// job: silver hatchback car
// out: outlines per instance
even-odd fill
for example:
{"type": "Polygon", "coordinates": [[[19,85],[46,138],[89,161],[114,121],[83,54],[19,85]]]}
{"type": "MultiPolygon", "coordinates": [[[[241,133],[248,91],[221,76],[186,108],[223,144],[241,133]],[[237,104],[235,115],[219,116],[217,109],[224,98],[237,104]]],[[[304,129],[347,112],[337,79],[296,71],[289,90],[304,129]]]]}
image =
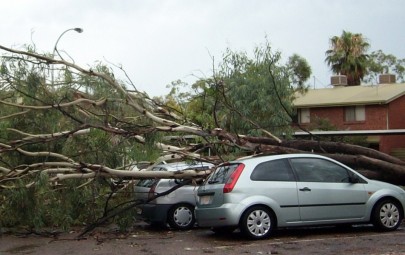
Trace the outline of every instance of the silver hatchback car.
{"type": "MultiPolygon", "coordinates": [[[[189,229],[194,226],[195,222],[194,207],[195,209],[197,187],[194,185],[186,185],[181,187],[167,195],[159,197],[147,203],[146,203],[150,198],[157,194],[164,192],[177,185],[182,180],[168,179],[145,179],[138,182],[134,187],[134,192],[137,200],[146,202],[136,207],[137,218],[144,220],[154,225],[160,225],[164,226],[168,223],[173,229],[189,229]]],[[[154,167],[151,171],[180,171],[189,169],[204,170],[209,169],[214,167],[214,165],[206,162],[174,162],[176,163],[161,164],[154,167]]]]}
{"type": "Polygon", "coordinates": [[[275,228],[302,226],[371,223],[380,230],[394,230],[399,227],[404,217],[405,199],[405,192],[401,187],[378,181],[370,180],[344,165],[330,158],[311,154],[288,154],[245,158],[220,165],[198,189],[198,197],[195,212],[198,225],[202,227],[211,227],[214,232],[231,232],[237,228],[251,239],[262,239],[268,237],[275,228]]]}

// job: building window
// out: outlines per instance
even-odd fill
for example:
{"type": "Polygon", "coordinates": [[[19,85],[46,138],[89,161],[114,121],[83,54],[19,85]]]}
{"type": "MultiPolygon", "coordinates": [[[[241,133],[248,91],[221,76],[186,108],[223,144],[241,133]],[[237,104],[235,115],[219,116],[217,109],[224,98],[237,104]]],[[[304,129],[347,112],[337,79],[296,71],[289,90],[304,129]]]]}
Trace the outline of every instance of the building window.
{"type": "Polygon", "coordinates": [[[351,106],[345,108],[345,121],[348,122],[365,121],[365,107],[363,106],[351,106]]]}
{"type": "Polygon", "coordinates": [[[298,114],[298,120],[300,124],[303,124],[310,123],[310,110],[309,108],[305,108],[303,109],[299,109],[298,114]]]}

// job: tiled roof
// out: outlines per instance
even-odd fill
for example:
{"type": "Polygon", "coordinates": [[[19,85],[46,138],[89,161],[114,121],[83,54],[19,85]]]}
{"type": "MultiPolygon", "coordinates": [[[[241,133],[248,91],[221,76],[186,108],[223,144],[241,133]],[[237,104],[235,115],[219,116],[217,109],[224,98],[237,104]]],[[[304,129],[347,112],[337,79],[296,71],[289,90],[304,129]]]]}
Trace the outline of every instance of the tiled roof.
{"type": "Polygon", "coordinates": [[[310,107],[323,107],[336,106],[359,105],[386,104],[404,95],[405,95],[405,83],[395,83],[393,84],[383,84],[371,86],[336,86],[332,88],[316,89],[310,90],[305,94],[296,94],[296,98],[293,103],[295,107],[301,108],[310,107]]]}

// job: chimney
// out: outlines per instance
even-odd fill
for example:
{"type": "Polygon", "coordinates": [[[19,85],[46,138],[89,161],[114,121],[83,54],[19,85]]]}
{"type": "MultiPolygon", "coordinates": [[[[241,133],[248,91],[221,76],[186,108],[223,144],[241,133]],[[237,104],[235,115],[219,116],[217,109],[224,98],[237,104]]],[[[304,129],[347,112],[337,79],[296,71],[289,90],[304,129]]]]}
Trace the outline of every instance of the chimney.
{"type": "Polygon", "coordinates": [[[347,77],[344,75],[333,75],[335,76],[331,76],[331,85],[336,86],[347,86],[347,77]]]}
{"type": "Polygon", "coordinates": [[[379,84],[389,84],[396,83],[396,76],[393,74],[380,74],[379,77],[379,84]]]}

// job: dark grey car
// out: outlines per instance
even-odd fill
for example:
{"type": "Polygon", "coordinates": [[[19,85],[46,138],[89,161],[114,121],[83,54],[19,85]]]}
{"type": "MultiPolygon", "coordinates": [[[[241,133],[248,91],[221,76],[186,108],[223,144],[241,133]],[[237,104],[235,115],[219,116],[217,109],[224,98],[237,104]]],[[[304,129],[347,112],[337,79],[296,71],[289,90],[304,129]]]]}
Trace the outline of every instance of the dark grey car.
{"type": "MultiPolygon", "coordinates": [[[[167,195],[156,198],[148,203],[144,203],[136,207],[137,214],[137,218],[144,220],[152,224],[165,226],[168,223],[173,229],[189,229],[195,225],[195,219],[194,210],[196,202],[196,195],[197,187],[195,182],[193,185],[185,185],[167,195]]],[[[138,182],[134,187],[136,199],[143,201],[146,201],[153,196],[168,190],[178,184],[180,180],[172,179],[146,179],[138,182]]],[[[173,163],[156,165],[151,171],[180,171],[189,169],[204,170],[214,167],[214,165],[206,162],[177,162],[173,163]]]]}
{"type": "Polygon", "coordinates": [[[234,231],[237,227],[250,238],[259,239],[268,237],[274,228],[331,224],[373,223],[380,230],[396,230],[404,217],[405,197],[405,192],[402,188],[386,183],[368,179],[346,166],[336,161],[326,157],[310,154],[289,154],[272,156],[252,157],[238,160],[220,165],[198,190],[198,197],[197,206],[195,211],[198,225],[204,227],[210,227],[216,232],[234,231]]]}

